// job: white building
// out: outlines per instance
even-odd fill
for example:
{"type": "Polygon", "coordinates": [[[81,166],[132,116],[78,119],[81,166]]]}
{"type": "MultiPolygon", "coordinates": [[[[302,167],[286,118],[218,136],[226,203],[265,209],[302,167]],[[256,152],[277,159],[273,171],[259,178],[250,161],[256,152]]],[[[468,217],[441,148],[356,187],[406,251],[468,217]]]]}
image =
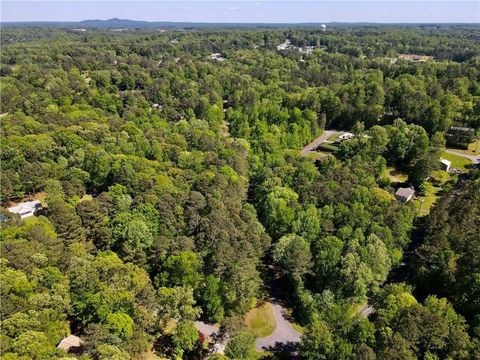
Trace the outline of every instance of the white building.
{"type": "Polygon", "coordinates": [[[42,209],[42,206],[39,200],[34,200],[32,201],[23,202],[15,206],[8,208],[8,211],[12,213],[20,215],[21,218],[25,218],[31,216],[33,216],[35,212],[42,209]]]}
{"type": "Polygon", "coordinates": [[[347,132],[339,136],[339,139],[342,140],[352,139],[354,136],[354,134],[347,132]]]}
{"type": "Polygon", "coordinates": [[[219,53],[214,53],[210,55],[210,58],[213,60],[219,61],[223,61],[226,59],[219,53]]]}
{"type": "Polygon", "coordinates": [[[74,335],[71,335],[67,337],[61,340],[61,341],[57,346],[57,348],[65,350],[67,352],[76,348],[80,348],[84,343],[80,338],[74,335]]]}
{"type": "Polygon", "coordinates": [[[445,159],[441,159],[440,161],[442,170],[449,172],[447,171],[449,171],[451,166],[451,162],[450,161],[445,159]]]}
{"type": "Polygon", "coordinates": [[[326,25],[325,24],[321,24],[321,29],[324,33],[326,30],[326,25]]]}

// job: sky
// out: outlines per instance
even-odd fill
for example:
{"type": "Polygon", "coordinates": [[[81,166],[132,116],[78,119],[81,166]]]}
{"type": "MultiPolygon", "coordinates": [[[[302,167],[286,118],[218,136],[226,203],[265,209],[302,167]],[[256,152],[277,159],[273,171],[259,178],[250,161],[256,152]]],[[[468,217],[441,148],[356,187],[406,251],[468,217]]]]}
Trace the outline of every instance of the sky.
{"type": "Polygon", "coordinates": [[[246,23],[295,23],[312,22],[316,23],[341,22],[414,23],[480,23],[480,0],[468,1],[438,0],[417,1],[409,0],[376,0],[294,1],[271,1],[267,0],[245,1],[125,1],[92,0],[88,1],[68,0],[46,1],[39,0],[31,1],[12,0],[8,1],[1,0],[1,21],[77,21],[89,19],[106,19],[115,18],[150,21],[246,23]]]}

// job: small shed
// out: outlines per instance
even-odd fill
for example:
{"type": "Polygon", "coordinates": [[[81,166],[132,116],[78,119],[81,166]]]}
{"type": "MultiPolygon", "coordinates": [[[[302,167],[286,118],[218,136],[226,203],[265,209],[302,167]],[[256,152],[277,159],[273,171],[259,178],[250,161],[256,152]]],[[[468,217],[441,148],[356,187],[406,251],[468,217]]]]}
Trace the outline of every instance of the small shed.
{"type": "Polygon", "coordinates": [[[84,342],[77,336],[73,335],[69,335],[68,337],[62,339],[58,345],[57,344],[57,348],[65,350],[67,352],[80,348],[83,344],[84,342]]]}
{"type": "Polygon", "coordinates": [[[18,204],[15,206],[8,208],[8,211],[12,213],[20,215],[21,219],[34,215],[36,211],[41,210],[42,208],[41,202],[37,200],[33,200],[31,201],[23,202],[18,204]]]}
{"type": "Polygon", "coordinates": [[[447,171],[449,171],[451,166],[451,162],[450,161],[445,159],[441,159],[440,161],[442,170],[449,172],[447,171]]]}
{"type": "Polygon", "coordinates": [[[407,187],[409,188],[400,188],[396,191],[395,196],[396,199],[403,202],[407,202],[411,200],[415,193],[415,190],[411,187],[407,187]]]}

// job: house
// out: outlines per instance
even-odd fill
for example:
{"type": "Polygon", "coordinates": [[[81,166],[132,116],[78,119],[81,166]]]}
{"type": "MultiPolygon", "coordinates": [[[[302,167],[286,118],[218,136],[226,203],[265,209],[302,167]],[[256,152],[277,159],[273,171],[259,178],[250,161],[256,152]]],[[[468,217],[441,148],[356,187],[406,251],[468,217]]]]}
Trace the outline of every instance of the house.
{"type": "Polygon", "coordinates": [[[210,59],[218,61],[223,61],[226,59],[219,53],[213,53],[210,55],[210,59]]]}
{"type": "Polygon", "coordinates": [[[411,200],[415,193],[415,190],[411,187],[407,188],[400,188],[396,191],[395,196],[396,199],[403,202],[407,202],[411,200]]]}
{"type": "Polygon", "coordinates": [[[449,171],[451,166],[451,162],[448,160],[444,159],[440,159],[441,166],[442,170],[449,172],[447,171],[449,171]]]}
{"type": "Polygon", "coordinates": [[[42,206],[39,200],[33,200],[33,201],[29,201],[20,203],[18,205],[8,208],[8,211],[12,213],[20,215],[21,219],[31,216],[33,216],[35,212],[42,209],[42,206]]]}
{"type": "Polygon", "coordinates": [[[58,349],[62,349],[66,351],[66,352],[73,351],[79,348],[83,345],[84,342],[78,337],[74,335],[70,335],[69,337],[63,338],[57,346],[58,349]]]}

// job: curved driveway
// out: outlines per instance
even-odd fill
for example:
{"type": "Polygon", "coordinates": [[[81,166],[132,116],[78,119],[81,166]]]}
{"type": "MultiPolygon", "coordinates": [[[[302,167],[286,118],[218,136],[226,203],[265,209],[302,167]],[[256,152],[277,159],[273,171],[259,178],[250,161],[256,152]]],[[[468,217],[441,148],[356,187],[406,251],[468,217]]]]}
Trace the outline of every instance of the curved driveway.
{"type": "Polygon", "coordinates": [[[470,155],[466,154],[452,150],[447,149],[445,152],[463,157],[470,160],[474,164],[479,164],[480,162],[480,156],[476,155],[478,156],[470,155]]]}
{"type": "Polygon", "coordinates": [[[272,303],[273,307],[274,315],[276,322],[276,327],[273,333],[269,336],[261,338],[257,338],[256,343],[256,347],[258,351],[270,350],[280,345],[296,344],[296,343],[300,342],[301,334],[293,328],[289,321],[285,318],[284,313],[284,309],[278,304],[272,303]]]}
{"type": "Polygon", "coordinates": [[[324,130],[321,135],[315,139],[301,150],[301,156],[305,156],[309,153],[316,149],[319,145],[326,141],[329,137],[337,132],[338,131],[334,131],[324,130]]]}

